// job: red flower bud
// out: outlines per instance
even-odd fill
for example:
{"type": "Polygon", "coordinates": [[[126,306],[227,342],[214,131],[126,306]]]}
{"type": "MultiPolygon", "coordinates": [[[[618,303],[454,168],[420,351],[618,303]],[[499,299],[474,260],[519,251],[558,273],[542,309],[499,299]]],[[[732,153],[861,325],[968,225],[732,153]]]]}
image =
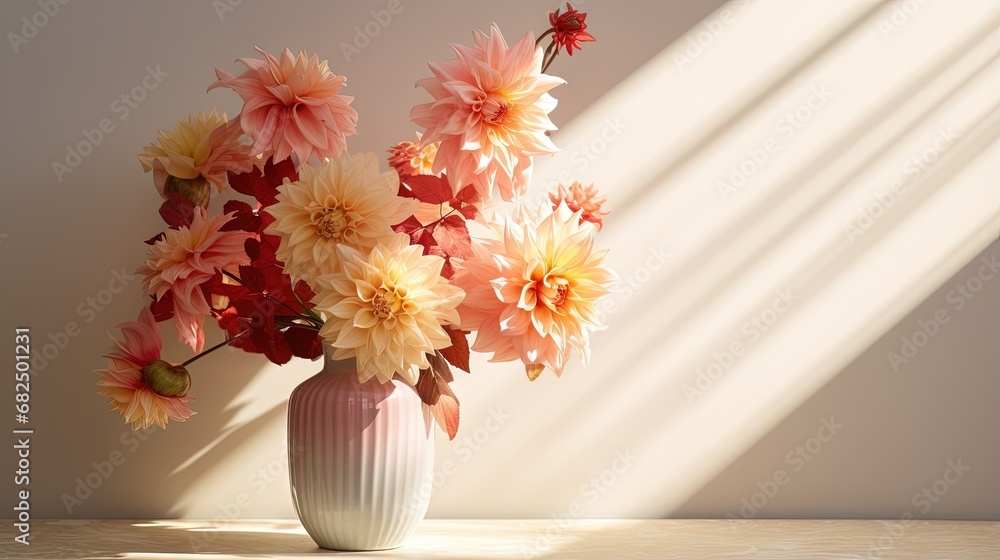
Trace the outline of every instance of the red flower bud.
{"type": "Polygon", "coordinates": [[[587,31],[586,13],[582,13],[572,8],[571,4],[567,2],[567,11],[561,14],[559,9],[549,14],[549,19],[553,36],[553,41],[557,46],[557,50],[565,48],[569,56],[573,54],[574,49],[579,50],[582,42],[592,42],[596,39],[587,31]]]}

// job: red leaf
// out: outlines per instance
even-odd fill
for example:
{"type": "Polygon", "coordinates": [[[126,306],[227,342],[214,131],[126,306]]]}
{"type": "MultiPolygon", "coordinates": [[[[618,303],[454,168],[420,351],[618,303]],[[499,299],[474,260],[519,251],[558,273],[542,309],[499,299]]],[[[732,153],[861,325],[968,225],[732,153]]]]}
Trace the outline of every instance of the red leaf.
{"type": "Polygon", "coordinates": [[[470,220],[480,219],[482,216],[480,209],[484,201],[481,194],[474,186],[470,184],[461,189],[449,203],[451,207],[456,209],[465,219],[470,220]]]}
{"type": "Polygon", "coordinates": [[[431,175],[415,175],[402,180],[410,190],[412,196],[422,202],[432,204],[442,204],[452,199],[454,195],[450,185],[446,177],[439,177],[431,175]]]}
{"type": "Polygon", "coordinates": [[[435,376],[432,370],[430,368],[420,370],[417,384],[415,388],[422,401],[429,406],[435,404],[440,397],[440,393],[435,376]]]}
{"type": "Polygon", "coordinates": [[[423,225],[414,216],[409,216],[406,220],[394,226],[392,231],[406,233],[411,235],[416,231],[423,228],[423,225]]]}
{"type": "Polygon", "coordinates": [[[237,200],[230,200],[225,203],[223,210],[225,214],[233,213],[238,215],[241,214],[253,214],[253,208],[245,202],[237,200]]]}
{"type": "Polygon", "coordinates": [[[149,245],[153,245],[158,241],[164,238],[165,236],[165,232],[160,232],[160,233],[153,237],[152,237],[144,242],[145,244],[149,245]]]}
{"type": "Polygon", "coordinates": [[[433,235],[434,225],[429,228],[422,225],[415,217],[411,216],[393,228],[396,232],[407,233],[410,237],[410,245],[422,245],[424,248],[424,254],[432,254],[438,244],[433,235]]]}
{"type": "Polygon", "coordinates": [[[219,231],[240,231],[255,232],[259,230],[261,225],[261,221],[260,217],[252,214],[239,214],[235,216],[221,227],[219,231]]]}
{"type": "Polygon", "coordinates": [[[167,198],[160,207],[159,213],[165,222],[172,228],[189,227],[193,219],[195,205],[191,200],[178,193],[168,193],[167,198]]]}
{"type": "Polygon", "coordinates": [[[306,327],[290,327],[284,332],[284,336],[293,355],[300,358],[313,359],[323,355],[323,349],[320,337],[317,330],[306,327]]]}
{"type": "Polygon", "coordinates": [[[282,365],[289,362],[293,355],[290,347],[286,340],[283,336],[277,336],[276,332],[273,341],[273,345],[267,348],[264,353],[267,358],[277,365],[282,365]]]}
{"type": "Polygon", "coordinates": [[[446,384],[454,381],[454,379],[450,367],[447,362],[439,352],[436,352],[427,356],[432,370],[437,378],[441,380],[446,384]]]}
{"type": "Polygon", "coordinates": [[[429,368],[420,370],[417,384],[415,388],[424,403],[430,405],[436,404],[443,389],[437,380],[443,380],[446,387],[448,382],[454,380],[449,366],[436,351],[434,354],[428,354],[429,368]]]}
{"type": "Polygon", "coordinates": [[[458,400],[446,383],[445,386],[448,390],[448,394],[442,394],[436,404],[430,406],[431,411],[438,425],[447,432],[450,441],[456,437],[460,419],[460,408],[458,400]]]}
{"type": "Polygon", "coordinates": [[[451,262],[451,259],[446,257],[444,265],[442,267],[441,276],[447,279],[452,279],[455,274],[455,270],[451,262]]]}
{"type": "Polygon", "coordinates": [[[269,360],[278,365],[282,365],[290,361],[292,356],[291,350],[283,336],[277,336],[272,323],[272,328],[253,329],[250,334],[250,338],[258,350],[266,356],[269,360]]]}
{"type": "Polygon", "coordinates": [[[433,237],[445,252],[450,256],[464,259],[471,258],[473,254],[470,235],[464,220],[460,217],[452,214],[443,219],[434,230],[433,237]]]}
{"type": "Polygon", "coordinates": [[[310,308],[313,308],[309,301],[316,296],[314,292],[305,280],[299,280],[294,287],[293,290],[297,297],[310,308]]]}
{"type": "Polygon", "coordinates": [[[153,302],[150,305],[150,309],[153,314],[155,321],[160,322],[165,321],[173,317],[174,311],[173,292],[168,290],[164,296],[158,299],[154,298],[153,302]]]}
{"type": "Polygon", "coordinates": [[[467,204],[460,207],[458,211],[465,219],[470,220],[475,220],[480,217],[481,217],[481,213],[478,207],[470,204],[467,204]]]}
{"type": "Polygon", "coordinates": [[[265,164],[263,174],[268,183],[274,186],[281,185],[286,177],[293,182],[298,180],[298,174],[295,166],[290,157],[276,163],[273,162],[273,158],[269,158],[265,164]]]}
{"type": "Polygon", "coordinates": [[[423,229],[418,231],[419,235],[414,240],[414,235],[411,235],[411,244],[418,245],[422,245],[424,248],[424,255],[433,254],[434,249],[438,249],[438,243],[429,229],[423,229]]]}
{"type": "Polygon", "coordinates": [[[274,164],[271,158],[266,162],[262,171],[256,167],[245,173],[240,174],[228,173],[229,185],[237,192],[254,197],[262,206],[268,206],[276,202],[277,186],[281,185],[286,177],[294,182],[299,177],[290,158],[274,164]]]}
{"type": "Polygon", "coordinates": [[[245,240],[244,249],[247,255],[251,260],[251,261],[255,261],[260,258],[261,254],[261,243],[255,239],[249,238],[245,240]]]}
{"type": "Polygon", "coordinates": [[[452,365],[466,372],[470,372],[470,366],[469,362],[470,356],[470,349],[466,335],[469,333],[449,326],[445,326],[444,328],[451,338],[452,346],[440,350],[440,354],[452,365]]]}
{"type": "Polygon", "coordinates": [[[470,184],[462,188],[456,194],[454,200],[463,204],[474,205],[478,206],[483,201],[482,196],[478,189],[474,185],[470,184]]]}
{"type": "Polygon", "coordinates": [[[274,316],[275,306],[271,300],[259,296],[230,302],[237,312],[238,324],[242,329],[238,337],[230,344],[247,352],[264,354],[268,359],[277,365],[281,365],[290,361],[292,354],[291,349],[281,332],[275,330],[274,316]]]}
{"type": "Polygon", "coordinates": [[[448,383],[453,380],[449,366],[439,353],[427,356],[431,367],[420,372],[416,389],[423,402],[428,405],[438,425],[449,435],[449,439],[454,439],[459,425],[459,404],[457,398],[448,383]]]}
{"type": "Polygon", "coordinates": [[[240,282],[247,288],[258,293],[263,293],[267,288],[267,282],[263,273],[257,269],[247,265],[243,265],[239,267],[239,274],[240,282]]]}

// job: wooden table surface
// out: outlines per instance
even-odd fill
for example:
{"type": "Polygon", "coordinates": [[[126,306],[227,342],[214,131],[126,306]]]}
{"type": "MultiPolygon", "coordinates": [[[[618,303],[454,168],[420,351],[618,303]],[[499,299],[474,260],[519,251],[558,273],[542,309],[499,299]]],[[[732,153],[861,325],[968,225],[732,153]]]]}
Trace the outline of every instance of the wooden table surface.
{"type": "Polygon", "coordinates": [[[498,559],[502,558],[643,559],[756,558],[773,560],[856,559],[1000,560],[1000,522],[835,520],[769,520],[736,522],[719,520],[582,520],[561,524],[552,520],[426,520],[403,548],[371,553],[336,553],[317,548],[296,520],[49,520],[31,522],[29,546],[14,543],[15,534],[10,520],[3,522],[2,558],[75,560],[80,559],[218,560],[241,559],[284,559],[328,556],[342,558],[498,559]]]}

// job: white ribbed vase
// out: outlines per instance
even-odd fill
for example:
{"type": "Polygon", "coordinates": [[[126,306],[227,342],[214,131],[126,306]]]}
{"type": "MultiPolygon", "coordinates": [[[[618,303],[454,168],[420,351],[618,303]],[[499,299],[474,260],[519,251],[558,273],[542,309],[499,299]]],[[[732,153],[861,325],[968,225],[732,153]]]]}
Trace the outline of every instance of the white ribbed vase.
{"type": "Polygon", "coordinates": [[[373,379],[363,384],[359,382],[355,359],[332,361],[328,348],[322,371],[299,385],[291,395],[288,412],[289,474],[293,499],[298,516],[308,533],[320,547],[335,550],[379,550],[398,547],[413,533],[425,514],[430,500],[434,461],[433,431],[430,413],[412,387],[400,380],[384,385],[373,379]]]}

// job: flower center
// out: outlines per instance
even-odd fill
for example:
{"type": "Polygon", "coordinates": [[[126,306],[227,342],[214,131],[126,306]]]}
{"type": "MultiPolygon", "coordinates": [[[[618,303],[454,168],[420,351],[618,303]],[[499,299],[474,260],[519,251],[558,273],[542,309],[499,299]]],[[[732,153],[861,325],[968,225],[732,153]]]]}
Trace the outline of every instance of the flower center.
{"type": "Polygon", "coordinates": [[[389,317],[392,312],[397,299],[395,294],[393,292],[380,290],[372,299],[373,312],[376,317],[383,318],[389,317]]]}
{"type": "Polygon", "coordinates": [[[317,234],[327,238],[339,238],[347,225],[347,221],[342,211],[336,208],[328,210],[323,214],[319,218],[315,223],[317,234]]]}
{"type": "Polygon", "coordinates": [[[504,122],[509,110],[509,103],[502,97],[491,94],[482,104],[480,109],[483,116],[486,121],[494,125],[502,125],[504,122]]]}
{"type": "Polygon", "coordinates": [[[568,286],[564,284],[560,284],[557,288],[556,294],[551,303],[557,308],[562,305],[566,301],[568,293],[568,286]]]}

